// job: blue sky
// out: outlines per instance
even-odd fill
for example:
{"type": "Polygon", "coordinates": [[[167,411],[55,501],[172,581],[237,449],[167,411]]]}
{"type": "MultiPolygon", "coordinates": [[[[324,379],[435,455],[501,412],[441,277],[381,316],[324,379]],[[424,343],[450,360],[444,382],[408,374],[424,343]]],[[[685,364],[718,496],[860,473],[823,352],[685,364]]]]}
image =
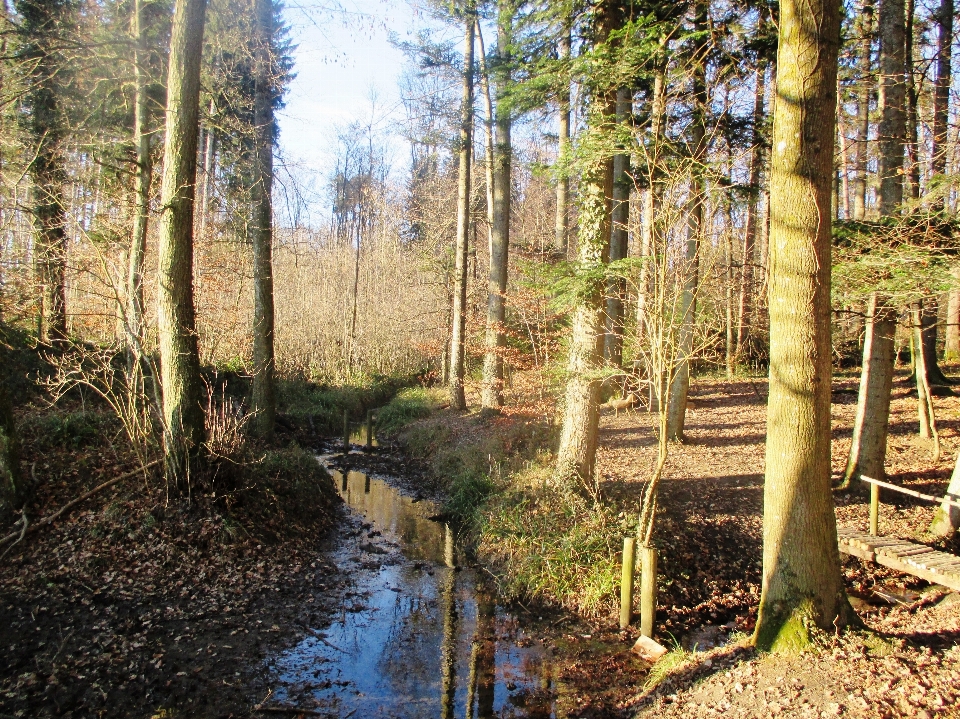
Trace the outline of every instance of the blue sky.
{"type": "Polygon", "coordinates": [[[369,114],[371,92],[376,92],[381,113],[396,109],[399,103],[398,80],[403,64],[403,54],[388,43],[390,30],[405,38],[416,28],[416,13],[407,0],[343,0],[344,11],[329,11],[330,4],[321,0],[292,0],[287,5],[285,16],[295,45],[295,78],[286,97],[286,108],[278,115],[280,151],[285,160],[303,176],[315,173],[326,174],[333,162],[337,126],[369,114]]]}

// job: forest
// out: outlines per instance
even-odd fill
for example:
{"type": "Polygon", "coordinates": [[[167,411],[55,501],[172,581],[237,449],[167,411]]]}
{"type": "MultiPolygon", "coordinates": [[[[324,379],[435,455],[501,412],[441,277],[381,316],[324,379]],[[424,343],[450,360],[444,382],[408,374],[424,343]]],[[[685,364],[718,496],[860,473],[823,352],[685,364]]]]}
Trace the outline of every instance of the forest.
{"type": "Polygon", "coordinates": [[[10,0],[0,20],[0,641],[0,717],[568,717],[958,717],[960,709],[960,378],[960,129],[954,0],[401,0],[418,19],[414,31],[394,21],[390,3],[284,5],[280,0],[10,0]],[[393,108],[378,99],[330,133],[331,165],[319,178],[282,148],[281,119],[302,62],[291,19],[298,12],[317,28],[384,34],[403,59],[393,108]]]}

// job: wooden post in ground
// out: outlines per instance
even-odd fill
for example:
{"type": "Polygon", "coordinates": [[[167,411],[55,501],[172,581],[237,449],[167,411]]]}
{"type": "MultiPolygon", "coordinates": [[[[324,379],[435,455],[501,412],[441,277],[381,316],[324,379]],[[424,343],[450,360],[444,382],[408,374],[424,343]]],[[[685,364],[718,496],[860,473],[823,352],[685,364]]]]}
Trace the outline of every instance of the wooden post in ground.
{"type": "Polygon", "coordinates": [[[350,424],[348,411],[344,411],[343,428],[343,450],[344,454],[348,454],[350,449],[350,424]]]}
{"type": "Polygon", "coordinates": [[[635,566],[635,550],[636,540],[632,537],[624,538],[622,566],[621,585],[620,630],[626,629],[631,622],[632,614],[634,580],[635,566]]]}
{"type": "Polygon", "coordinates": [[[870,490],[870,534],[874,536],[878,536],[879,512],[879,495],[880,489],[878,485],[871,483],[870,490]]]}
{"type": "Polygon", "coordinates": [[[657,597],[657,553],[654,547],[640,547],[641,570],[640,635],[652,638],[655,620],[657,597]]]}
{"type": "Polygon", "coordinates": [[[367,410],[366,423],[366,448],[368,452],[373,448],[373,424],[374,410],[367,410]]]}

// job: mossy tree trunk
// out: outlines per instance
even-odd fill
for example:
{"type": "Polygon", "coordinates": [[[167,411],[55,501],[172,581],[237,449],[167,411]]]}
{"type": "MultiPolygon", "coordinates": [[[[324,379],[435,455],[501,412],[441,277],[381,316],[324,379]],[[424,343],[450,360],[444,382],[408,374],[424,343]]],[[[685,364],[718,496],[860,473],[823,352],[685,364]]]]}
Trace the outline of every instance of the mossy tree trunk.
{"type": "Polygon", "coordinates": [[[252,408],[255,413],[254,426],[260,437],[269,438],[273,436],[276,419],[273,264],[272,260],[273,220],[272,204],[273,148],[275,129],[274,113],[275,85],[273,61],[273,41],[274,9],[272,0],[254,0],[257,33],[255,51],[256,70],[255,83],[255,118],[256,146],[254,162],[254,180],[251,199],[253,218],[251,233],[253,251],[254,295],[252,408]]]}
{"type": "Polygon", "coordinates": [[[834,505],[831,490],[831,301],[831,228],[830,223],[840,14],[838,0],[816,0],[804,3],[788,0],[780,4],[777,93],[771,157],[769,271],[770,355],[764,506],[764,536],[762,593],[754,642],[763,650],[788,650],[806,645],[813,626],[826,630],[843,625],[852,618],[842,582],[834,505]]]}
{"type": "Polygon", "coordinates": [[[449,387],[452,408],[460,410],[466,409],[465,386],[465,346],[467,299],[468,241],[470,222],[471,171],[474,91],[474,51],[475,15],[471,7],[464,11],[465,38],[464,43],[463,91],[459,143],[458,201],[455,255],[455,267],[450,358],[449,387]]]}
{"type": "MultiPolygon", "coordinates": [[[[593,484],[598,428],[604,333],[604,266],[608,264],[613,186],[613,157],[606,152],[602,138],[616,119],[616,90],[592,88],[588,124],[582,141],[590,150],[590,156],[582,169],[579,184],[577,271],[585,285],[579,290],[573,311],[562,429],[553,481],[562,488],[596,488],[593,484]]],[[[596,5],[596,44],[603,44],[620,20],[618,10],[613,3],[606,0],[596,5]]],[[[593,78],[594,83],[602,87],[602,78],[593,78]]]]}
{"type": "Polygon", "coordinates": [[[166,132],[161,192],[160,237],[158,256],[158,325],[164,429],[165,472],[169,490],[176,492],[188,492],[191,464],[205,438],[204,415],[201,402],[201,382],[193,287],[194,211],[199,111],[200,76],[206,0],[181,0],[176,6],[172,29],[167,87],[166,132]]]}
{"type": "Polygon", "coordinates": [[[884,465],[895,355],[894,336],[896,328],[896,314],[875,292],[870,299],[863,353],[863,360],[857,410],[852,441],[843,483],[845,487],[865,476],[876,479],[884,479],[884,465]]]}
{"type": "MultiPolygon", "coordinates": [[[[935,511],[929,530],[933,535],[942,538],[950,538],[960,526],[960,508],[946,504],[941,504],[935,511]]],[[[959,454],[946,492],[947,496],[956,502],[960,502],[960,456],[959,454]]]]}
{"type": "Polygon", "coordinates": [[[503,352],[507,342],[504,329],[505,313],[505,298],[507,286],[510,226],[512,149],[511,144],[511,119],[505,96],[510,80],[509,69],[513,5],[502,1],[499,11],[496,77],[497,99],[495,114],[495,140],[493,150],[492,192],[493,206],[490,242],[490,268],[488,282],[488,305],[486,335],[486,350],[484,358],[482,404],[483,410],[497,412],[502,404],[503,373],[503,352]]]}

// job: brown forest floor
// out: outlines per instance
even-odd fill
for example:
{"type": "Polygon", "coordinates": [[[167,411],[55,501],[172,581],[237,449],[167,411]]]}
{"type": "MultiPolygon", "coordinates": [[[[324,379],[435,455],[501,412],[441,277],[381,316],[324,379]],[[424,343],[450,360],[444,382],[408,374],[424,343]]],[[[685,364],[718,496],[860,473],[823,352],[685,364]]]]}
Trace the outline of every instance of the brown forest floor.
{"type": "MultiPolygon", "coordinates": [[[[954,715],[960,690],[960,608],[956,594],[937,591],[922,581],[846,557],[843,567],[848,589],[867,627],[878,633],[874,638],[860,633],[837,638],[821,648],[791,660],[758,657],[747,650],[730,646],[700,654],[677,670],[651,695],[639,694],[632,699],[641,716],[835,716],[890,717],[954,715]],[[892,606],[876,597],[875,590],[923,595],[906,595],[907,606],[892,606]]],[[[666,644],[673,637],[709,651],[720,635],[753,630],[760,580],[766,382],[762,380],[699,380],[693,384],[686,426],[687,442],[671,447],[657,531],[662,573],[675,579],[660,595],[659,638],[666,644]]],[[[917,408],[904,376],[899,376],[893,394],[887,471],[891,481],[934,495],[944,491],[960,446],[960,396],[935,399],[943,450],[941,461],[933,463],[929,443],[917,437],[917,408]]],[[[641,411],[602,418],[598,464],[605,496],[622,506],[634,504],[656,455],[650,416],[641,411]]],[[[920,541],[932,515],[933,505],[904,496],[885,497],[881,511],[881,533],[920,541]]],[[[837,377],[833,390],[833,469],[836,477],[844,470],[856,405],[858,378],[837,377]]],[[[837,493],[838,525],[867,529],[868,507],[863,494],[837,493]]],[[[960,542],[953,541],[943,548],[959,554],[960,542]]]]}

